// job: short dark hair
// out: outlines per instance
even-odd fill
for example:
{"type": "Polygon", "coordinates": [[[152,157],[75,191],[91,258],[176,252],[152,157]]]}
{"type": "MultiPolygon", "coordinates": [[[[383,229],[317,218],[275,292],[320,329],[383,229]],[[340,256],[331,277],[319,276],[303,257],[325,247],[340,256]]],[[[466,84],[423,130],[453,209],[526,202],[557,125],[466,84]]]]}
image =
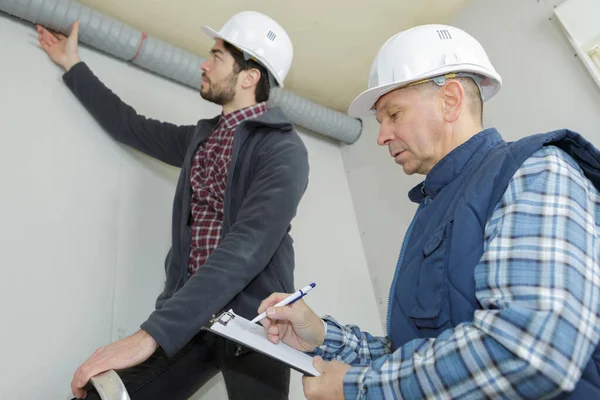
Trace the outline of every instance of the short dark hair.
{"type": "Polygon", "coordinates": [[[234,71],[237,74],[242,71],[246,71],[252,69],[256,69],[260,71],[260,77],[255,90],[255,99],[257,103],[269,101],[270,89],[268,73],[266,68],[252,59],[246,60],[243,53],[238,48],[227,42],[224,42],[224,46],[230,53],[233,57],[235,62],[234,71]]]}

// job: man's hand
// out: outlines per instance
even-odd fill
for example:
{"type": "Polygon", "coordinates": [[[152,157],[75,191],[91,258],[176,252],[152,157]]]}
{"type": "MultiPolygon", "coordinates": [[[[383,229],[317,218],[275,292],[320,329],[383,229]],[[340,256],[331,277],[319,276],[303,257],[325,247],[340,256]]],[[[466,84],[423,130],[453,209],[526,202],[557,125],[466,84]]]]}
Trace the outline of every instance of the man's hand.
{"type": "Polygon", "coordinates": [[[40,25],[36,25],[39,41],[41,46],[55,63],[61,66],[67,71],[81,60],[78,55],[78,36],[79,22],[77,21],[73,24],[71,33],[68,38],[59,33],[52,33],[40,25]]]}
{"type": "Polygon", "coordinates": [[[98,374],[111,369],[118,370],[138,365],[150,357],[158,347],[158,343],[146,332],[141,330],[133,335],[96,350],[89,359],[78,368],[75,373],[71,385],[72,392],[78,398],[84,398],[88,395],[82,388],[86,385],[90,378],[98,374]]]}
{"type": "Polygon", "coordinates": [[[343,386],[343,382],[346,372],[350,369],[350,365],[345,364],[338,361],[325,361],[320,357],[316,356],[313,360],[313,366],[322,374],[317,377],[312,377],[304,376],[302,379],[305,397],[309,400],[345,400],[343,386]]]}
{"type": "Polygon", "coordinates": [[[268,340],[276,344],[281,340],[288,345],[300,351],[307,352],[312,352],[318,346],[322,345],[324,341],[325,335],[324,322],[305,303],[303,300],[299,300],[290,305],[281,307],[272,307],[276,304],[290,295],[282,293],[274,293],[261,303],[258,310],[259,314],[267,310],[267,317],[261,321],[267,333],[268,340]]]}

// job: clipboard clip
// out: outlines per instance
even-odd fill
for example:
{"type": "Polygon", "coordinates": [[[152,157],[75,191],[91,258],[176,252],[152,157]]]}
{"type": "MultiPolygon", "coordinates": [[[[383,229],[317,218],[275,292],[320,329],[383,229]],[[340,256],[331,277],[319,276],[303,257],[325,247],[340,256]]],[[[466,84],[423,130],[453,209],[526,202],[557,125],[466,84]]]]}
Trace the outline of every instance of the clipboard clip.
{"type": "Polygon", "coordinates": [[[218,322],[221,324],[225,326],[227,326],[228,323],[235,318],[235,314],[234,314],[230,311],[229,311],[221,313],[218,317],[217,315],[216,318],[213,314],[213,318],[210,321],[211,324],[215,324],[213,323],[218,322]]]}

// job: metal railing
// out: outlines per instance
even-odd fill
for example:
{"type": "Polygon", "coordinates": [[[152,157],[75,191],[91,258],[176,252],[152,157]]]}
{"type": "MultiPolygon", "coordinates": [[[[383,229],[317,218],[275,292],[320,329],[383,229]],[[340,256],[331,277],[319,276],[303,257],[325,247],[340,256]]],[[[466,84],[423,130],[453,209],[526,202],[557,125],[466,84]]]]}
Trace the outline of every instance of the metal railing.
{"type": "Polygon", "coordinates": [[[102,400],[131,400],[124,385],[117,373],[113,369],[99,374],[91,378],[91,382],[92,384],[98,392],[102,400]]]}

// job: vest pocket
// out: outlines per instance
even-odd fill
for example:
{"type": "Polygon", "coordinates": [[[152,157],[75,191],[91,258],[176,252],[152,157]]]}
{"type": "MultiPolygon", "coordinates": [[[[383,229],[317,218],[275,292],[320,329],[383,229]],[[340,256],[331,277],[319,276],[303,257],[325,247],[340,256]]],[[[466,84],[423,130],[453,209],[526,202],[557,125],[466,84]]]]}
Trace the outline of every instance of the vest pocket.
{"type": "Polygon", "coordinates": [[[423,247],[423,261],[418,274],[418,280],[415,295],[409,316],[418,328],[429,329],[435,329],[444,325],[449,319],[448,313],[446,309],[448,305],[446,274],[447,255],[448,247],[446,237],[446,230],[452,223],[436,231],[423,247]]]}

